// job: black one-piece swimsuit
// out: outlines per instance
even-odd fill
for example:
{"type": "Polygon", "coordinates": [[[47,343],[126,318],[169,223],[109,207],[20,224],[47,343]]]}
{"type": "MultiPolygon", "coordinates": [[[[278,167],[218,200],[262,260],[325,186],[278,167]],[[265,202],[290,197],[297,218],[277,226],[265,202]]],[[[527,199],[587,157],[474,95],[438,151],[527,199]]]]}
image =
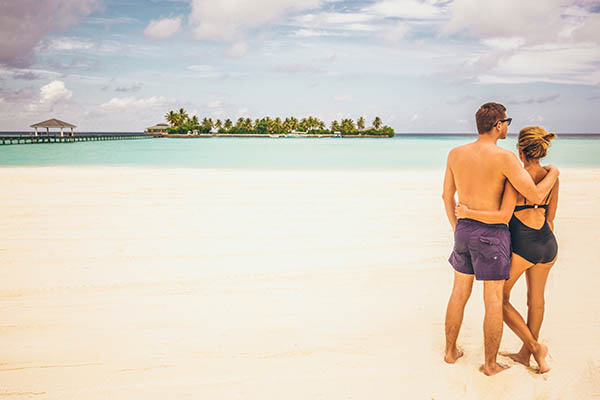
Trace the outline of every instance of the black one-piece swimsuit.
{"type": "MultiPolygon", "coordinates": [[[[514,213],[509,223],[509,228],[511,236],[512,251],[533,264],[543,263],[547,263],[555,259],[558,248],[556,239],[546,219],[543,226],[539,229],[534,229],[527,226],[516,217],[514,213]]],[[[525,209],[540,208],[545,209],[545,218],[547,213],[548,204],[542,205],[520,205],[516,206],[514,211],[517,212],[525,209]]]]}

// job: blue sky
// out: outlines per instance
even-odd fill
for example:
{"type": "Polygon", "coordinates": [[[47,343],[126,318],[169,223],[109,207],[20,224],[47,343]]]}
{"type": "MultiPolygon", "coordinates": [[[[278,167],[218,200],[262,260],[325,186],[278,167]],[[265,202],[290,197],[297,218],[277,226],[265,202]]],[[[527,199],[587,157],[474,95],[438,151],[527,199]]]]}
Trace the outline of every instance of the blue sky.
{"type": "Polygon", "coordinates": [[[30,124],[53,117],[75,123],[81,131],[141,131],[146,127],[163,121],[165,112],[182,107],[202,118],[316,116],[326,121],[364,116],[370,121],[377,115],[399,132],[475,132],[474,113],[483,102],[496,101],[505,104],[513,121],[512,130],[535,123],[555,132],[599,133],[600,85],[600,0],[546,0],[542,2],[470,0],[378,0],[372,1],[300,0],[45,0],[26,0],[0,3],[0,130],[28,130],[30,124]]]}

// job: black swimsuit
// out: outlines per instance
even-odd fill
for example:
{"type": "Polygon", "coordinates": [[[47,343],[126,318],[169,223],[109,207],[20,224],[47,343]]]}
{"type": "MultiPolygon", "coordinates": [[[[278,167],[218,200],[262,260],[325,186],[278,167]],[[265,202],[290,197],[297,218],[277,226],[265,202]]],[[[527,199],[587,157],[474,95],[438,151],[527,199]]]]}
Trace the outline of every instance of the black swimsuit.
{"type": "MultiPolygon", "coordinates": [[[[541,229],[534,229],[526,225],[517,218],[514,213],[509,223],[509,228],[511,236],[512,251],[533,264],[543,263],[547,263],[555,259],[558,247],[555,237],[546,219],[541,229]]],[[[541,205],[517,205],[514,211],[517,212],[526,209],[541,208],[545,209],[547,215],[548,203],[541,205]]]]}

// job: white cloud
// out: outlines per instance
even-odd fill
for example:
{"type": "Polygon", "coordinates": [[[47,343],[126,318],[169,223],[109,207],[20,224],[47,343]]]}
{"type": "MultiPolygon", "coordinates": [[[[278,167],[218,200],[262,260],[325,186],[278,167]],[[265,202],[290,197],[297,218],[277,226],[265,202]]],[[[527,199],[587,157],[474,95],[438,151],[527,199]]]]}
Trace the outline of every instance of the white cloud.
{"type": "Polygon", "coordinates": [[[386,29],[382,32],[382,36],[386,41],[394,43],[400,42],[405,37],[409,30],[409,26],[405,23],[399,21],[396,25],[390,28],[386,29]]]}
{"type": "Polygon", "coordinates": [[[238,109],[237,116],[240,117],[247,117],[249,112],[248,108],[243,107],[243,108],[238,109]]]}
{"type": "Polygon", "coordinates": [[[137,108],[135,109],[144,108],[148,108],[152,107],[163,106],[167,104],[167,99],[161,96],[160,97],[154,96],[149,98],[143,98],[139,99],[135,97],[128,97],[118,98],[116,97],[107,102],[102,104],[101,107],[107,110],[115,110],[128,109],[137,108]]]}
{"type": "Polygon", "coordinates": [[[600,14],[593,14],[587,18],[585,22],[577,29],[573,31],[573,35],[576,39],[584,41],[590,41],[600,43],[600,14]]]}
{"type": "Polygon", "coordinates": [[[238,58],[242,57],[247,54],[248,49],[248,45],[246,41],[241,41],[236,43],[227,50],[224,53],[225,56],[231,58],[238,58]]]}
{"type": "Polygon", "coordinates": [[[352,95],[335,95],[337,96],[333,96],[333,100],[336,102],[347,102],[352,101],[352,95]]]}
{"type": "Polygon", "coordinates": [[[408,19],[438,19],[444,16],[445,7],[437,6],[437,2],[432,2],[412,0],[383,0],[363,9],[364,12],[372,13],[386,17],[392,17],[408,19]]]}
{"type": "Polygon", "coordinates": [[[306,38],[311,37],[313,37],[330,36],[330,33],[327,32],[322,30],[308,29],[300,29],[295,32],[294,31],[294,36],[306,38]]]}
{"type": "Polygon", "coordinates": [[[78,23],[95,10],[99,4],[99,0],[20,0],[18,1],[0,1],[0,54],[0,64],[22,67],[31,64],[31,53],[38,44],[48,33],[62,31],[70,26],[78,23]]]}
{"type": "MultiPolygon", "coordinates": [[[[450,35],[465,33],[481,38],[512,38],[519,37],[531,44],[536,44],[555,41],[561,32],[557,27],[565,27],[569,22],[564,13],[567,0],[555,0],[533,1],[511,0],[496,1],[488,0],[455,0],[451,6],[451,18],[442,29],[443,33],[450,35]]],[[[576,0],[570,0],[572,4],[576,0]]]]}
{"type": "Polygon", "coordinates": [[[191,0],[191,13],[189,17],[189,22],[194,28],[194,34],[197,39],[204,39],[233,41],[243,39],[247,30],[267,25],[280,18],[287,13],[317,8],[327,0],[305,0],[301,2],[297,0],[222,0],[218,1],[208,0],[191,0]]]}
{"type": "Polygon", "coordinates": [[[151,20],[150,22],[144,31],[144,34],[148,37],[159,39],[164,39],[172,36],[179,31],[180,27],[181,27],[182,17],[178,15],[178,17],[159,19],[161,20],[151,20]]]}
{"type": "Polygon", "coordinates": [[[194,72],[193,76],[196,78],[215,78],[221,76],[218,70],[214,67],[210,65],[202,64],[204,65],[191,65],[186,68],[194,72]]]}
{"type": "Polygon", "coordinates": [[[79,50],[87,50],[93,48],[94,44],[89,41],[86,41],[74,38],[66,37],[51,40],[47,48],[54,50],[62,51],[79,50]]]}
{"type": "Polygon", "coordinates": [[[215,108],[219,108],[223,106],[223,102],[219,100],[215,100],[210,102],[209,102],[207,106],[212,109],[215,108]]]}
{"type": "Polygon", "coordinates": [[[72,92],[66,88],[64,82],[56,80],[40,88],[40,103],[45,104],[53,104],[60,100],[66,100],[72,98],[72,92]]]}

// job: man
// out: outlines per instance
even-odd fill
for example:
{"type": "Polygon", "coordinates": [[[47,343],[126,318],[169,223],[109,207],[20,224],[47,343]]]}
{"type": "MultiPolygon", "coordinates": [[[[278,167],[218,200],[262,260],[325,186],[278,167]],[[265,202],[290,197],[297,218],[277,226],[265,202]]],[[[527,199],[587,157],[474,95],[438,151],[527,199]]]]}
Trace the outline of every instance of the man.
{"type": "Polygon", "coordinates": [[[479,221],[465,219],[457,220],[455,213],[455,192],[461,203],[478,210],[499,210],[506,180],[519,192],[532,202],[540,203],[550,191],[558,176],[558,170],[551,165],[547,175],[537,186],[513,153],[498,146],[496,140],[506,138],[508,127],[512,119],[507,117],[505,106],[495,103],[486,103],[476,112],[476,120],[479,136],[476,141],[453,149],[449,152],[444,182],[443,197],[446,213],[455,233],[455,247],[449,260],[454,268],[454,284],[447,308],[445,326],[446,341],[445,358],[446,363],[454,363],[464,354],[455,345],[462,322],[465,305],[471,293],[474,278],[484,281],[484,302],[485,306],[484,333],[485,361],[483,371],[489,377],[509,367],[497,363],[496,359],[503,328],[503,283],[509,276],[511,257],[510,232],[505,224],[485,224],[479,221]]]}

